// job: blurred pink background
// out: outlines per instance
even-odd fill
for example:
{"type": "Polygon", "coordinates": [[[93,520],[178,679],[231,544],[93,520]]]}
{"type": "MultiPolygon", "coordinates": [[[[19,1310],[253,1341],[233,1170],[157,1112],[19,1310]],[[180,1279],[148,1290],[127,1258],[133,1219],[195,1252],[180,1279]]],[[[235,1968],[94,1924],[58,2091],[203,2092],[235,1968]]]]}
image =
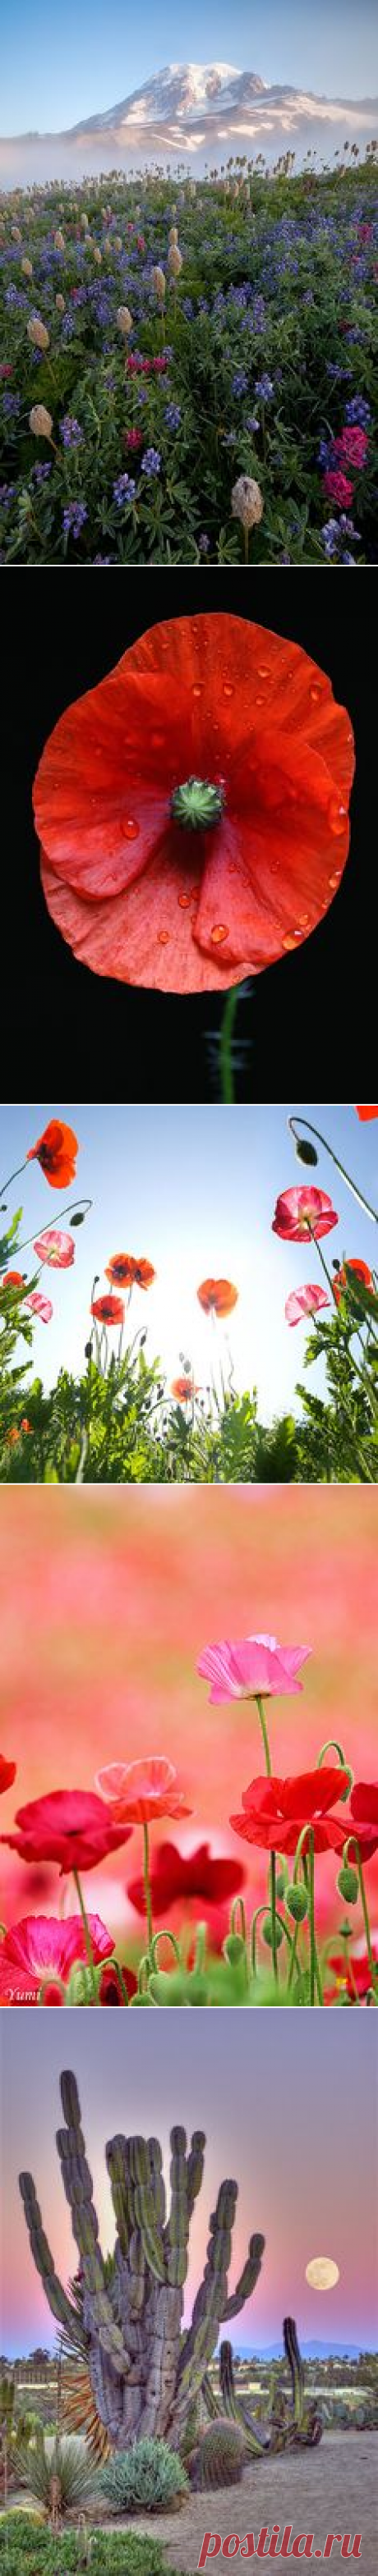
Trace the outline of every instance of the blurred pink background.
{"type": "MultiPolygon", "coordinates": [[[[0,1587],[1,1615],[0,1750],[17,1762],[17,1781],[1,1800],[0,1827],[11,1830],[16,1807],[50,1788],[92,1787],[97,1769],[107,1761],[163,1752],[174,1762],[194,1813],[187,1823],[154,1827],[153,1846],[170,1836],[183,1852],[208,1835],[214,1849],[240,1853],[256,1903],[266,1890],[266,1858],[238,1842],[227,1822],[249,1780],[264,1768],[257,1714],[245,1701],[213,1709],[195,1667],[201,1648],[220,1637],[270,1631],[283,1643],[311,1645],[301,1696],[272,1701],[268,1710],[273,1767],[280,1772],[311,1766],[326,1738],[336,1735],[357,1778],[370,1778],[377,1772],[377,1570],[378,1494],[366,1488],[242,1488],[76,1490],[9,1489],[0,1496],[0,1587]]],[[[141,1830],[136,1828],[128,1845],[84,1881],[88,1901],[114,1933],[127,1921],[128,1932],[141,1933],[135,1910],[125,1915],[125,1888],[141,1869],[141,1830]]],[[[30,1911],[57,1911],[62,1885],[56,1869],[32,1870],[3,1847],[0,1851],[0,1914],[8,1924],[30,1911]]],[[[318,1863],[318,1923],[325,1932],[334,1922],[336,1865],[332,1856],[318,1863]]],[[[378,1858],[367,1865],[366,1880],[372,1920],[378,1916],[378,1858]]],[[[344,1909],[336,1899],[336,1921],[344,1909]]]]}

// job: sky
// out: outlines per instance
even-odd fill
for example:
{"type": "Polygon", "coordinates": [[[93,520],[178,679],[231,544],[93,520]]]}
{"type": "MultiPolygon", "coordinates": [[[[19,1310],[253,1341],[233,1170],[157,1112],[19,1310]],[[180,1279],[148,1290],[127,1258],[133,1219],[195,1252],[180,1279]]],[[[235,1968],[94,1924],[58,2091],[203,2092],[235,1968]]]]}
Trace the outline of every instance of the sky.
{"type": "Polygon", "coordinates": [[[95,2024],[89,2012],[75,2012],[68,2033],[54,2013],[3,2015],[1,2030],[2,2220],[0,2254],[2,2341],[9,2358],[39,2344],[54,2349],[55,2329],[30,2252],[17,2181],[19,2169],[32,2170],[57,2268],[67,2284],[73,2270],[70,2222],[58,2165],[54,2134],[61,2121],[59,2079],[62,2063],[69,2063],[78,2080],[84,2129],[104,2252],[114,2242],[114,2221],[104,2155],[105,2138],[120,2130],[161,2136],[167,2182],[169,2170],[169,2130],[174,2123],[205,2130],[207,2141],[204,2180],[191,2227],[191,2256],[184,2322],[188,2322],[205,2259],[209,2218],[222,2177],[233,2174],[239,2186],[230,2287],[242,2269],[252,2229],[265,2234],[266,2246],[258,2289],[229,2330],[236,2350],[242,2342],[257,2351],[279,2338],[284,2314],[295,2314],[300,2341],[316,2338],[377,2348],[378,2250],[374,2186],[377,2146],[377,2053],[374,2044],[374,2016],[355,2013],[318,2017],[285,2013],[254,2015],[253,2025],[236,2015],[190,2013],[176,2017],[173,2046],[172,2017],[129,2015],[125,2037],[110,2015],[95,2024]],[[322,2252],[338,2263],[340,2279],[331,2293],[318,2294],[304,2280],[308,2260],[322,2252]]]}
{"type": "MultiPolygon", "coordinates": [[[[71,1271],[43,1271],[40,1285],[54,1305],[51,1324],[36,1323],[32,1365],[47,1387],[55,1382],[60,1365],[80,1373],[89,1330],[92,1278],[99,1273],[98,1296],[108,1289],[104,1271],[111,1255],[121,1250],[148,1258],[158,1275],[149,1292],[134,1291],[126,1336],[147,1328],[146,1356],[158,1355],[169,1386],[180,1370],[180,1354],[191,1361],[198,1386],[207,1386],[213,1354],[226,1356],[228,1342],[238,1389],[257,1387],[259,1419],[268,1424],[276,1414],[301,1406],[294,1389],[302,1377],[306,1324],[289,1328],[283,1311],[288,1293],[308,1281],[325,1284],[315,1246],[287,1245],[271,1231],[277,1194],[308,1176],[296,1157],[286,1121],[298,1104],[219,1106],[50,1104],[4,1105],[0,1116],[2,1175],[13,1172],[53,1114],[68,1120],[79,1138],[76,1184],[61,1195],[50,1187],[34,1161],[6,1196],[10,1215],[22,1199],[24,1214],[20,1239],[55,1224],[66,1199],[92,1198],[93,1204],[84,1224],[75,1234],[75,1261],[71,1271]],[[228,1277],[240,1292],[228,1326],[213,1326],[198,1304],[196,1289],[208,1277],[228,1277]]],[[[373,1205],[378,1206],[378,1122],[360,1123],[353,1108],[303,1103],[300,1112],[320,1130],[373,1205]]],[[[361,1256],[370,1264],[375,1259],[375,1227],[354,1201],[322,1146],[318,1166],[308,1177],[331,1197],[340,1221],[321,1246],[331,1270],[333,1260],[361,1256]]],[[[322,1361],[306,1374],[310,1391],[321,1393],[325,1382],[322,1361]]],[[[36,1266],[32,1243],[24,1259],[30,1278],[36,1266]]],[[[69,1215],[62,1218],[63,1230],[69,1230],[69,1215]]]]}
{"type": "Polygon", "coordinates": [[[377,84],[376,0],[361,0],[357,10],[352,0],[318,0],[316,11],[303,10],[302,0],[289,0],[284,12],[281,0],[262,0],[252,8],[249,0],[235,0],[231,21],[228,0],[207,0],[205,28],[202,0],[181,0],[179,21],[173,0],[157,13],[155,0],[146,0],[143,13],[126,12],[124,0],[109,0],[106,12],[100,0],[65,0],[65,11],[51,12],[50,0],[2,0],[2,65],[1,134],[61,129],[115,104],[171,61],[229,60],[231,49],[234,68],[255,70],[267,85],[285,82],[323,94],[354,98],[376,93],[377,84]]]}

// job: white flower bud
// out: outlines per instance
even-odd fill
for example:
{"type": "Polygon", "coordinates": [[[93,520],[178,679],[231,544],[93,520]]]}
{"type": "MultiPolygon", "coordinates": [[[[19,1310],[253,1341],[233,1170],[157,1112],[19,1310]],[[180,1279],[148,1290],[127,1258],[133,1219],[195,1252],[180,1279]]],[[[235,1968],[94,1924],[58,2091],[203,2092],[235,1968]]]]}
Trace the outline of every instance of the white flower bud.
{"type": "Polygon", "coordinates": [[[54,246],[58,251],[63,252],[65,248],[64,236],[61,230],[57,230],[54,235],[54,246]]]}
{"type": "Polygon", "coordinates": [[[32,407],[29,417],[29,425],[32,432],[36,437],[43,436],[50,441],[53,427],[52,417],[46,407],[42,404],[38,404],[32,407]]]}
{"type": "Polygon", "coordinates": [[[264,506],[261,490],[257,482],[246,475],[241,475],[232,489],[231,501],[232,515],[240,521],[245,530],[261,522],[264,506]]]}
{"type": "Polygon", "coordinates": [[[183,265],[183,259],[178,245],[173,244],[170,249],[168,255],[168,268],[171,275],[175,278],[179,276],[183,265]]]}
{"type": "Polygon", "coordinates": [[[32,278],[33,272],[32,262],[27,258],[23,258],[21,262],[21,271],[23,275],[30,279],[32,278]]]}
{"type": "Polygon", "coordinates": [[[165,297],[166,287],[166,282],[164,272],[160,266],[155,266],[152,272],[152,282],[154,286],[158,301],[163,302],[165,297]]]}
{"type": "Polygon", "coordinates": [[[127,338],[133,326],[132,321],[132,316],[127,306],[120,306],[117,310],[116,318],[119,329],[123,336],[127,338]]]}
{"type": "Polygon", "coordinates": [[[49,334],[40,317],[36,316],[31,318],[27,325],[27,335],[30,339],[31,343],[43,351],[47,350],[49,346],[49,334]]]}
{"type": "Polygon", "coordinates": [[[57,293],[55,297],[55,301],[56,309],[60,312],[64,312],[65,308],[65,299],[61,293],[57,293]]]}

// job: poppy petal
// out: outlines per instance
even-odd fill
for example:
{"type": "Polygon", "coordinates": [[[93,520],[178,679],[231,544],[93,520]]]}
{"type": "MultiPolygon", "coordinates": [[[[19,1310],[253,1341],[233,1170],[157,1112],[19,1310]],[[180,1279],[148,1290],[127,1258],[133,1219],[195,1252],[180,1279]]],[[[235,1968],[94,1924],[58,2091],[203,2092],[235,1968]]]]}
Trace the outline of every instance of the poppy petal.
{"type": "Polygon", "coordinates": [[[193,938],[193,904],[195,918],[198,906],[199,855],[187,850],[187,835],[180,834],[180,876],[173,852],[177,836],[171,829],[160,847],[160,852],[141,879],[120,895],[97,902],[81,899],[62,881],[41,852],[41,880],[48,909],[58,929],[80,961],[100,975],[150,989],[193,992],[227,988],[240,980],[240,966],[232,973],[226,960],[222,966],[222,949],[215,945],[210,961],[193,938]]]}

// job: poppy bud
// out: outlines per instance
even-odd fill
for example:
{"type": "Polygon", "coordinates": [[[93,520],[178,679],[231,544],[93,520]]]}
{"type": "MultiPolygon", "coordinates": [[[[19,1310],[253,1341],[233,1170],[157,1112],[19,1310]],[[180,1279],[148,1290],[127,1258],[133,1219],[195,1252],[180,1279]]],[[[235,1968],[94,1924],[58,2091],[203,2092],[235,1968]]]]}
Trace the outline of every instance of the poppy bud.
{"type": "Polygon", "coordinates": [[[78,1962],[73,1967],[67,1987],[67,2004],[78,2006],[87,2006],[93,2002],[93,1980],[92,1973],[86,1964],[78,1962]]]}
{"type": "Polygon", "coordinates": [[[90,1359],[92,1355],[92,1343],[90,1339],[85,1346],[84,1354],[86,1359],[90,1359]]]}
{"type": "Polygon", "coordinates": [[[49,334],[39,315],[31,318],[27,325],[27,335],[32,344],[44,352],[49,348],[49,334]]]}
{"type": "Polygon", "coordinates": [[[140,1348],[144,1347],[147,1337],[146,1330],[140,1335],[140,1348]]]}
{"type": "Polygon", "coordinates": [[[46,407],[42,404],[38,404],[33,406],[29,415],[29,425],[33,435],[45,437],[47,440],[51,440],[52,428],[53,426],[52,417],[46,407]]]}
{"type": "Polygon", "coordinates": [[[359,1891],[359,1884],[357,1872],[347,1862],[340,1870],[337,1880],[338,1891],[349,1904],[357,1903],[359,1891]]]}
{"type": "Polygon", "coordinates": [[[239,519],[243,527],[247,529],[259,523],[262,517],[264,505],[261,491],[257,482],[252,478],[242,474],[238,479],[232,490],[231,499],[232,515],[239,519]]]}
{"type": "Polygon", "coordinates": [[[308,1902],[306,1892],[303,1886],[294,1883],[287,1886],[286,1891],[285,1900],[287,1908],[290,1914],[295,1921],[300,1922],[305,1919],[308,1911],[308,1902]]]}
{"type": "MultiPolygon", "coordinates": [[[[272,1917],[268,1915],[265,1918],[262,1927],[262,1936],[266,1945],[273,1949],[273,1930],[272,1917]]],[[[276,1944],[277,1948],[281,1945],[284,1935],[282,1925],[276,1919],[276,1944]]]]}
{"type": "Polygon", "coordinates": [[[287,1875],[282,1869],[276,1879],[276,1894],[279,1901],[283,1901],[286,1893],[287,1875]]]}
{"type": "Polygon", "coordinates": [[[306,1140],[295,1140],[295,1151],[298,1159],[306,1165],[315,1167],[318,1162],[318,1156],[314,1147],[306,1140]]]}
{"type": "Polygon", "coordinates": [[[226,1939],[223,1946],[225,1957],[232,1968],[237,1967],[245,1957],[245,1945],[240,1934],[229,1934],[226,1939]]]}
{"type": "Polygon", "coordinates": [[[85,1211],[81,1212],[80,1211],[76,1214],[72,1214],[71,1223],[72,1228],[78,1228],[85,1220],[85,1211]]]}

